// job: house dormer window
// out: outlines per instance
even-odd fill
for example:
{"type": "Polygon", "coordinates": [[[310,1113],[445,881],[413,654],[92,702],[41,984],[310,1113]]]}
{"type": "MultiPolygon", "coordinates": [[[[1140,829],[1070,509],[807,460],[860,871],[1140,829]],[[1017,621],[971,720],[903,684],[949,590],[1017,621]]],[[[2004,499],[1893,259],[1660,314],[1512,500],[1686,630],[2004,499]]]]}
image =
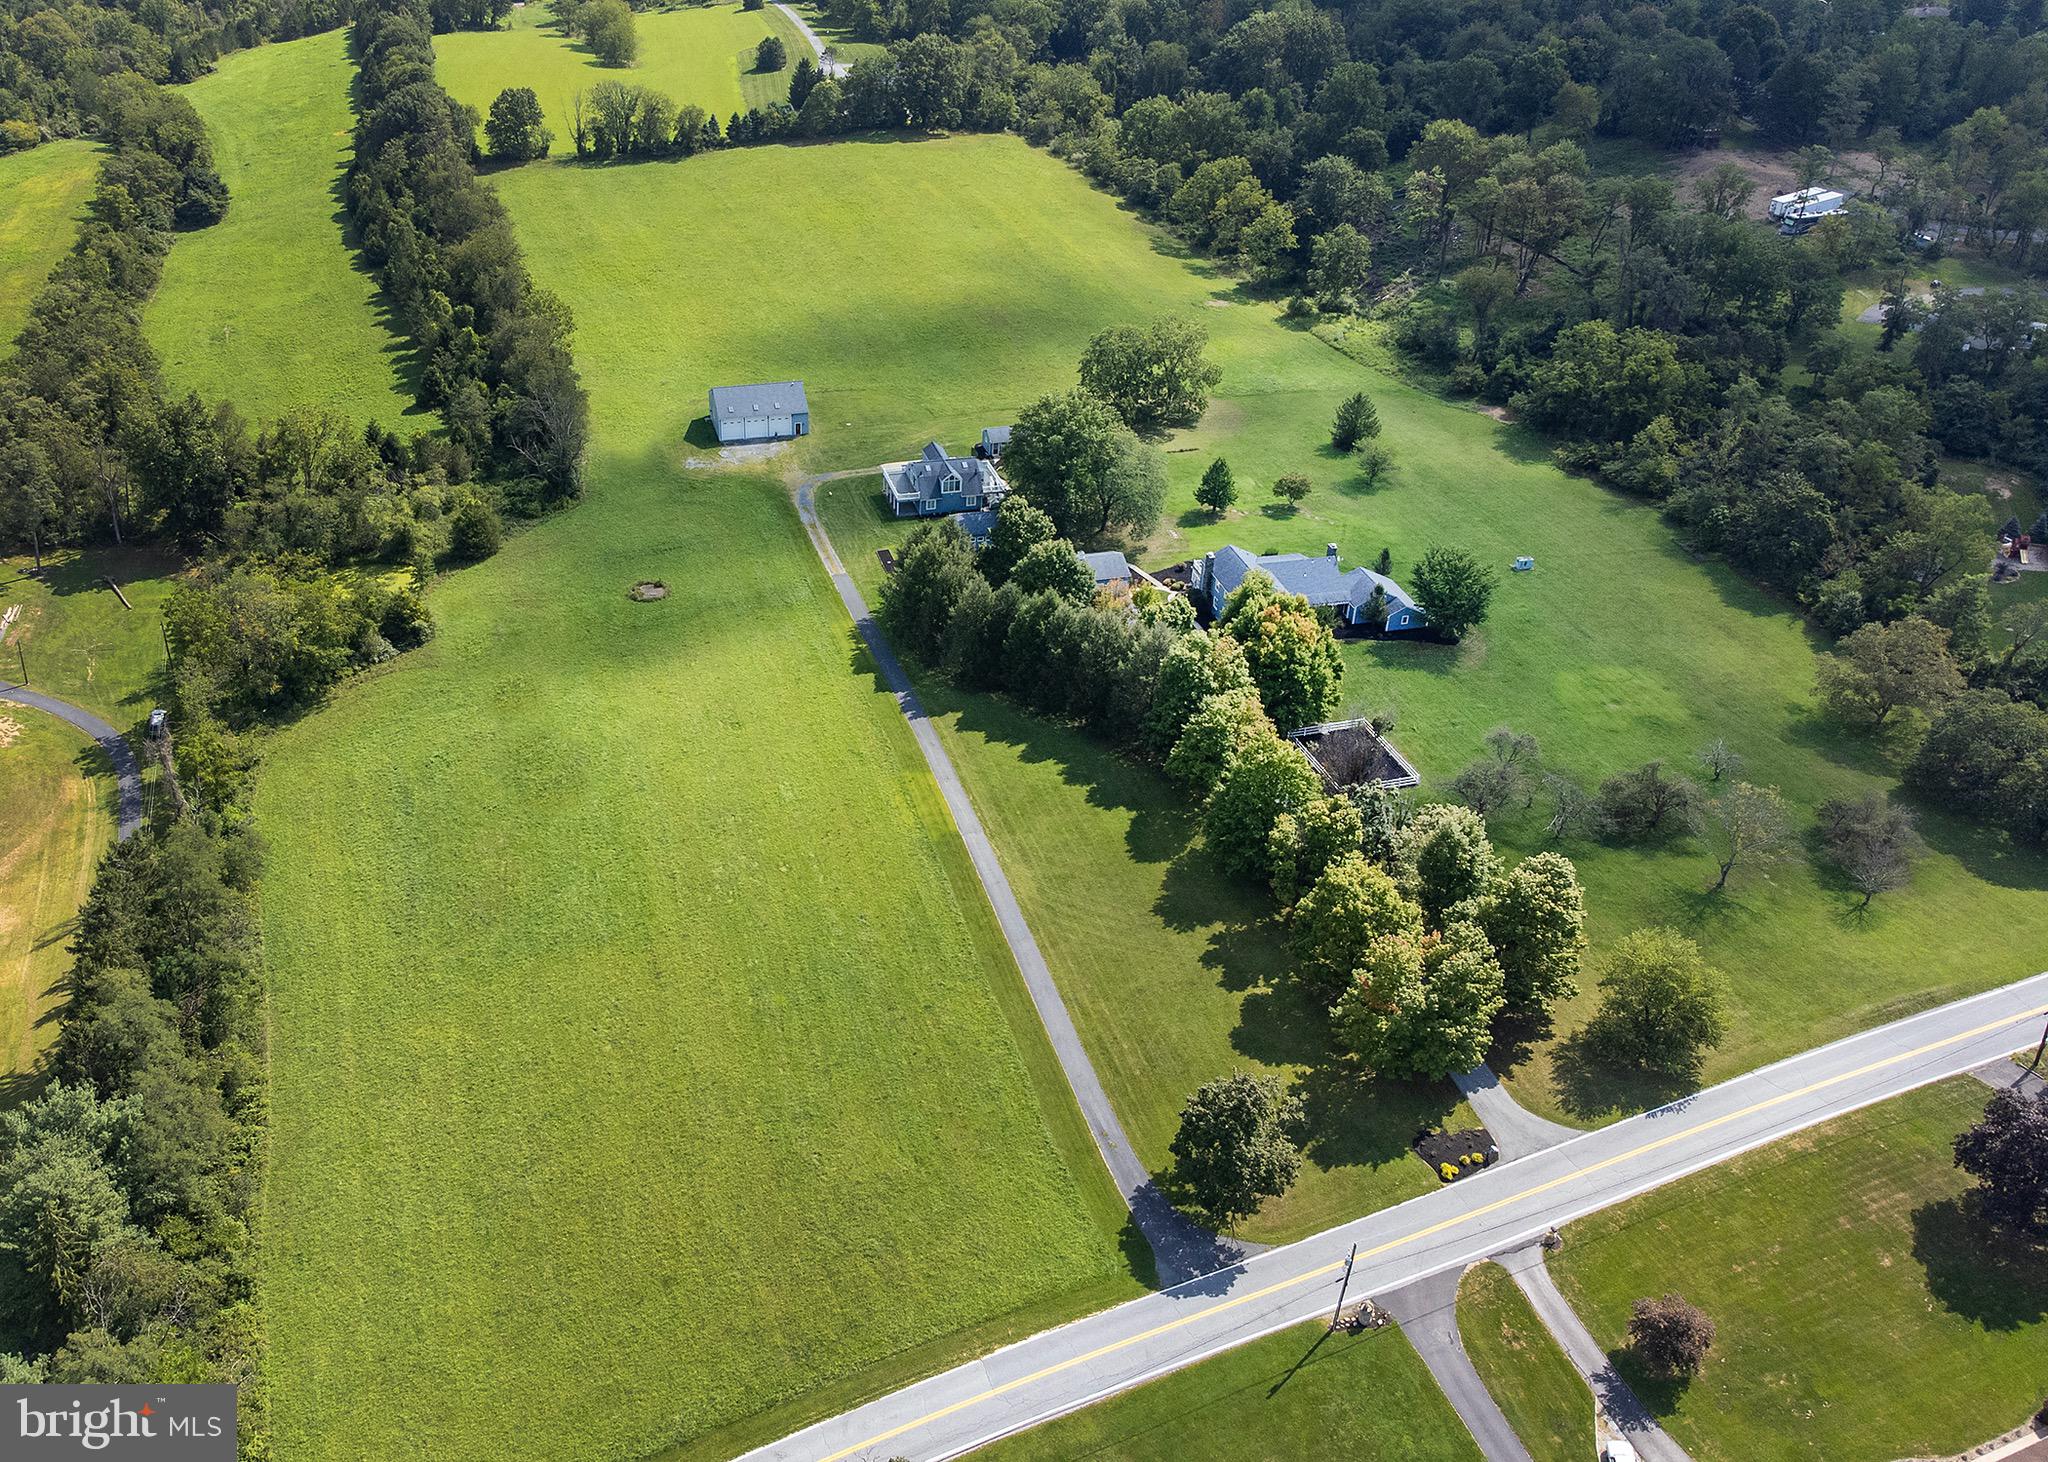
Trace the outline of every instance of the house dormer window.
{"type": "Polygon", "coordinates": [[[942,490],[949,493],[958,491],[961,486],[961,477],[956,473],[948,473],[942,480],[942,490]]]}

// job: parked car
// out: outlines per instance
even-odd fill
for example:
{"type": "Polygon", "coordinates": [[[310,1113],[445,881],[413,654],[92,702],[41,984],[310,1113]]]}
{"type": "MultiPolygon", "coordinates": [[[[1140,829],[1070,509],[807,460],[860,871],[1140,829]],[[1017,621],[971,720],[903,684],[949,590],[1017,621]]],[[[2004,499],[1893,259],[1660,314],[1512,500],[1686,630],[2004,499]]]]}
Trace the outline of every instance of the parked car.
{"type": "Polygon", "coordinates": [[[168,714],[166,709],[160,707],[152,710],[147,719],[147,734],[154,739],[160,739],[167,733],[168,714]]]}

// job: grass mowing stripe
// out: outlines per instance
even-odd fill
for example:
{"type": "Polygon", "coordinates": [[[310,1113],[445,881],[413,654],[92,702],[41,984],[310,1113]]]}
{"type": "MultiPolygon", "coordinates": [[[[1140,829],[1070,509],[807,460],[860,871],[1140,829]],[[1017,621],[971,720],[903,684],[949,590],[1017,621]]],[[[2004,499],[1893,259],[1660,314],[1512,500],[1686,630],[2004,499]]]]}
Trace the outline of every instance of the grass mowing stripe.
{"type": "Polygon", "coordinates": [[[353,123],[349,94],[353,73],[346,31],[331,32],[233,53],[211,74],[182,89],[206,124],[231,201],[225,218],[207,229],[179,234],[145,318],[146,335],[161,359],[168,389],[231,402],[252,419],[273,417],[295,407],[316,407],[406,432],[437,425],[414,405],[409,348],[386,324],[384,302],[367,265],[347,242],[342,191],[353,123]]]}
{"type": "Polygon", "coordinates": [[[1461,1341],[1472,1363],[1535,1462],[1579,1462],[1596,1455],[1593,1399],[1589,1389],[1506,1272],[1494,1263],[1482,1263],[1464,1274],[1457,1297],[1457,1322],[1461,1341]]]}
{"type": "Polygon", "coordinates": [[[1949,1144],[1981,1111],[1989,1089],[1964,1076],[1853,1114],[1573,1224],[1552,1270],[1590,1329],[1681,1445],[1702,1462],[1768,1457],[1840,1459],[1953,1454],[2017,1423],[2039,1402],[2039,1358],[2048,1339],[2048,1262],[2039,1250],[1987,1230],[1968,1198],[1969,1180],[1953,1168],[1949,1144]],[[1629,1308],[1635,1297],[1680,1291],[1715,1319],[1718,1337],[1703,1374],[1686,1386],[1641,1375],[1623,1348],[1629,1308]]]}
{"type": "Polygon", "coordinates": [[[679,105],[698,104],[718,119],[722,131],[734,112],[787,100],[791,73],[798,58],[812,53],[793,23],[771,5],[751,12],[735,3],[640,11],[635,17],[640,54],[630,68],[605,67],[583,42],[569,40],[552,23],[552,10],[541,2],[513,11],[504,30],[448,32],[434,38],[438,78],[450,94],[485,117],[501,89],[522,85],[534,89],[553,137],[553,154],[574,154],[571,120],[573,95],[604,82],[619,82],[659,90],[679,105]],[[784,40],[785,66],[768,74],[755,70],[754,52],[760,41],[773,33],[784,40]]]}
{"type": "Polygon", "coordinates": [[[1295,1326],[975,1453],[996,1462],[1107,1455],[1140,1462],[1236,1462],[1247,1457],[1324,1455],[1413,1459],[1418,1462],[1474,1462],[1481,1456],[1411,1346],[1395,1327],[1356,1335],[1331,1335],[1320,1325],[1295,1326]]]}
{"type": "Polygon", "coordinates": [[[26,322],[30,308],[52,269],[74,244],[76,224],[83,215],[98,167],[97,147],[85,140],[62,140],[0,157],[0,359],[12,353],[14,339],[26,322]]]}

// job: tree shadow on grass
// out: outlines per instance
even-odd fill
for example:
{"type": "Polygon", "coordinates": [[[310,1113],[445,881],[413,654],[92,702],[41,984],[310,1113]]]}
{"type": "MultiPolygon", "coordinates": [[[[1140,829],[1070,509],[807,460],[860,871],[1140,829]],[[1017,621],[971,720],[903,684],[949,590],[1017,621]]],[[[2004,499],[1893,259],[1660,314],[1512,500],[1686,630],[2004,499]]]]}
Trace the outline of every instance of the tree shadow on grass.
{"type": "Polygon", "coordinates": [[[1306,1135],[1302,1152],[1325,1171],[1349,1167],[1378,1168],[1410,1157],[1414,1140],[1422,1131],[1444,1127],[1461,1098],[1450,1082],[1406,1082],[1366,1076],[1353,1063],[1327,1055],[1299,1078],[1294,1089],[1303,1101],[1306,1135]]]}
{"type": "Polygon", "coordinates": [[[1974,1193],[1926,1203],[1913,1212],[1913,1254],[1925,1273],[1929,1291],[1946,1309],[1992,1331],[2010,1331],[2048,1319],[2048,1243],[2032,1242],[1994,1227],[1983,1215],[1974,1193]]]}
{"type": "Polygon", "coordinates": [[[1597,1039],[1582,1029],[1554,1047],[1552,1057],[1552,1074],[1564,1112],[1578,1120],[1591,1121],[1617,1113],[1628,1114],[1658,1108],[1697,1089],[1695,1074],[1651,1071],[1616,1062],[1601,1049],[1597,1039]]]}
{"type": "Polygon", "coordinates": [[[1654,1419],[1672,1416],[1692,1384],[1693,1377],[1650,1370],[1630,1347],[1606,1352],[1613,1372],[1627,1388],[1626,1394],[1609,1387],[1602,1390],[1601,1399],[1609,1412],[1620,1425],[1646,1425],[1654,1419]]]}

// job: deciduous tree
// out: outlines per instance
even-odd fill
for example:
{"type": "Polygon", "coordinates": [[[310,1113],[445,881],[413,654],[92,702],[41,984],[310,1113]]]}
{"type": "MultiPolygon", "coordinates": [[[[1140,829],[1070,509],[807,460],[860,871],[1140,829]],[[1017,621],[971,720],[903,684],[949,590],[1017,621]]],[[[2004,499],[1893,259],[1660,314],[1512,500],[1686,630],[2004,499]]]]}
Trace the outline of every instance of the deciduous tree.
{"type": "Polygon", "coordinates": [[[1674,1292],[1659,1298],[1645,1298],[1634,1301],[1628,1331],[1631,1348],[1648,1371],[1668,1377],[1696,1375],[1703,1366],[1717,1333],[1713,1321],[1701,1310],[1674,1292]]]}
{"type": "Polygon", "coordinates": [[[1454,641],[1485,620],[1495,583],[1495,574],[1464,549],[1432,544],[1418,562],[1412,576],[1413,593],[1431,628],[1454,641]]]}
{"type": "Polygon", "coordinates": [[[1759,787],[1739,780],[1711,804],[1707,821],[1715,851],[1718,874],[1710,892],[1722,891],[1736,866],[1757,867],[1787,858],[1796,847],[1790,810],[1775,787],[1759,787]]]}
{"type": "Polygon", "coordinates": [[[1174,1175],[1193,1201],[1218,1223],[1228,1228],[1257,1210],[1264,1198],[1282,1195],[1298,1174],[1301,1158],[1293,1136],[1302,1121],[1301,1102],[1283,1089],[1278,1079],[1240,1073],[1204,1084],[1187,1100],[1170,1150],[1174,1160],[1174,1175]]]}
{"type": "Polygon", "coordinates": [[[1290,947],[1297,961],[1297,972],[1325,1003],[1342,993],[1376,939],[1393,936],[1414,942],[1423,934],[1422,911],[1383,869],[1354,854],[1332,862],[1295,907],[1290,923],[1290,947]]]}
{"type": "Polygon", "coordinates": [[[2008,1087],[1993,1094],[1980,1120],[1954,1140],[1955,1165],[1979,1180],[1978,1194],[1984,1214],[1995,1223],[2027,1235],[2048,1235],[2048,1094],[2038,1090],[2030,1096],[2008,1087]]]}
{"type": "Polygon", "coordinates": [[[1903,887],[1911,880],[1913,866],[1926,849],[1909,812],[1876,791],[1860,799],[1829,799],[1817,810],[1825,854],[1864,896],[1860,907],[1867,907],[1877,894],[1903,887]]]}
{"type": "Polygon", "coordinates": [[[1816,658],[1817,689],[1830,712],[1842,718],[1881,726],[1893,711],[1903,706],[1931,711],[1963,690],[1965,681],[1949,653],[1948,632],[1916,615],[1890,624],[1868,623],[1842,640],[1836,650],[1816,658]]]}
{"type": "Polygon", "coordinates": [[[1694,941],[1673,929],[1653,928],[1635,931],[1619,940],[1607,954],[1600,983],[1602,1001],[1586,1032],[1596,1049],[1620,1062],[1677,1076],[1696,1074],[1705,1050],[1719,1043],[1726,1031],[1725,982],[1705,961],[1694,941]]]}

